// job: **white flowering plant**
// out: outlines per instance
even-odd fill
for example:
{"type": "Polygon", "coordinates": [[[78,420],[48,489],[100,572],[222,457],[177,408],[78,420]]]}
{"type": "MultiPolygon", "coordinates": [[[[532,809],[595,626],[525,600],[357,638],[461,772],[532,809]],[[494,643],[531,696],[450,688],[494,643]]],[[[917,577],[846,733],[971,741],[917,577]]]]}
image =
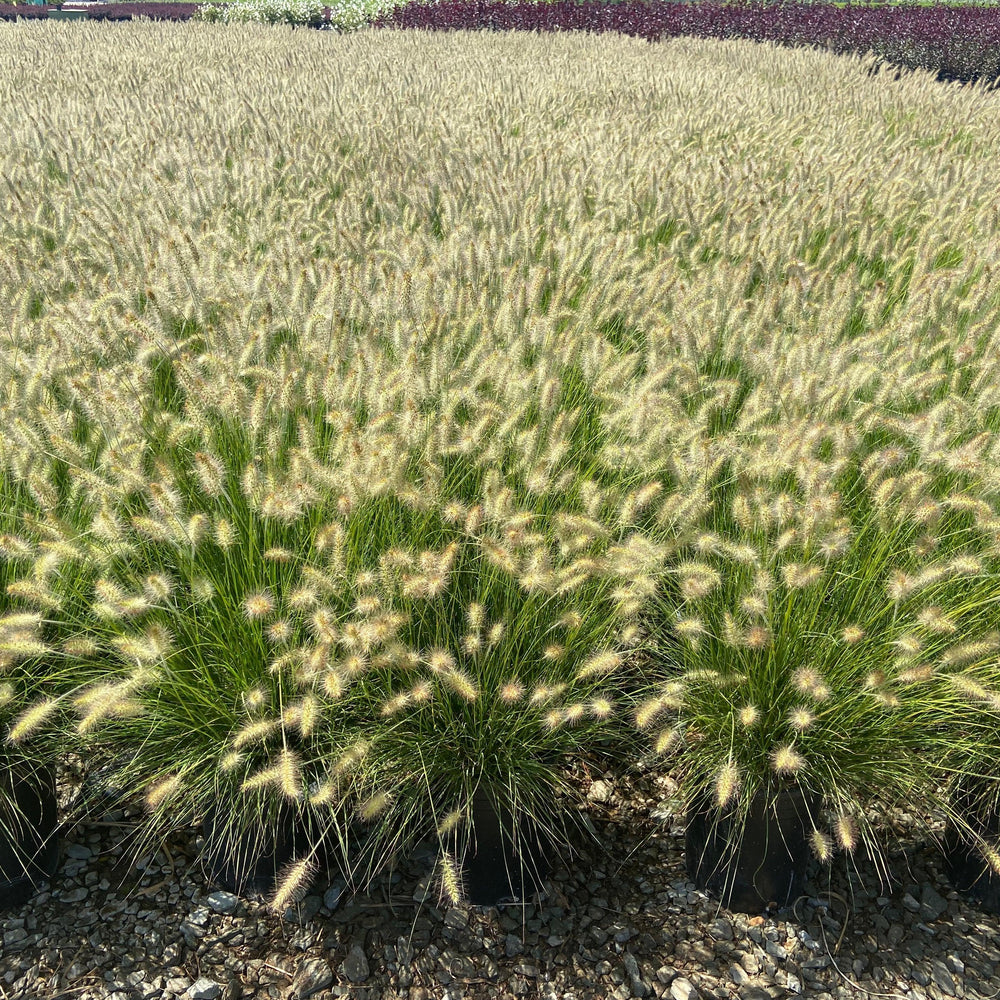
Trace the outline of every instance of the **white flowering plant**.
{"type": "Polygon", "coordinates": [[[983,714],[973,718],[967,702],[994,698],[969,672],[1000,650],[998,631],[996,512],[983,500],[969,500],[962,477],[923,471],[907,448],[890,446],[797,461],[797,469],[753,476],[737,452],[703,526],[690,532],[665,593],[658,647],[670,674],[657,695],[642,704],[634,717],[638,727],[651,733],[655,751],[675,760],[685,775],[685,803],[710,801],[719,809],[745,811],[758,791],[769,797],[783,787],[798,786],[817,807],[808,832],[815,856],[826,863],[838,848],[851,853],[861,844],[880,857],[886,811],[902,804],[929,823],[935,807],[952,812],[944,784],[996,739],[983,714]]]}
{"type": "Polygon", "coordinates": [[[258,23],[316,27],[327,25],[336,30],[345,31],[361,28],[385,12],[399,5],[393,0],[336,0],[328,4],[321,0],[234,0],[234,2],[220,4],[206,3],[199,7],[193,19],[216,23],[258,23]]]}

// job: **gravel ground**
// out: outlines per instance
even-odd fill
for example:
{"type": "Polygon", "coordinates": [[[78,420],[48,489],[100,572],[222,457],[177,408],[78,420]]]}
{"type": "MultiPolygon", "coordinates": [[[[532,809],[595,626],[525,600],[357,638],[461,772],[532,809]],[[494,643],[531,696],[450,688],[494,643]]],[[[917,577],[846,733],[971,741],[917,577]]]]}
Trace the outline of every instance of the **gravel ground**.
{"type": "Polygon", "coordinates": [[[200,842],[194,831],[179,831],[156,857],[131,860],[125,842],[133,824],[129,809],[117,809],[67,835],[58,874],[28,905],[0,913],[0,1000],[146,1000],[177,997],[186,1000],[299,1000],[347,996],[359,1000],[477,1000],[490,997],[537,997],[567,1000],[643,998],[765,1000],[803,995],[821,1000],[874,996],[911,998],[991,997],[1000,994],[1000,920],[967,904],[945,882],[934,847],[905,841],[890,858],[891,884],[881,884],[874,866],[840,864],[810,884],[795,908],[753,917],[723,910],[685,878],[682,825],[667,804],[676,789],[671,779],[651,772],[635,776],[583,774],[576,777],[590,800],[587,813],[606,850],[582,840],[573,866],[555,871],[538,899],[524,906],[438,909],[427,885],[433,855],[428,847],[351,899],[336,881],[321,877],[308,897],[279,917],[206,884],[196,859],[200,842]]]}

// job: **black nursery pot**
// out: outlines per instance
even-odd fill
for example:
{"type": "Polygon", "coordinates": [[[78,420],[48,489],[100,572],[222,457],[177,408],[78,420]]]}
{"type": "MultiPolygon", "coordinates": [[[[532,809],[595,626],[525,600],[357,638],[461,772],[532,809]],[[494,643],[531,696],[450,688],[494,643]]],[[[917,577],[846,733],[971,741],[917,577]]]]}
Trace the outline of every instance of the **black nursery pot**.
{"type": "MultiPolygon", "coordinates": [[[[280,873],[288,864],[305,856],[319,841],[320,833],[310,822],[284,801],[278,806],[275,816],[261,819],[260,823],[248,829],[241,829],[232,822],[234,809],[223,802],[212,807],[203,821],[202,830],[205,841],[203,856],[206,875],[211,882],[239,896],[247,897],[271,895],[275,891],[280,873]]],[[[327,857],[321,847],[314,856],[322,863],[327,857]]]]}
{"type": "Polygon", "coordinates": [[[806,795],[796,786],[776,791],[761,790],[752,798],[745,821],[736,807],[720,811],[707,793],[697,799],[688,813],[686,832],[686,861],[689,878],[700,888],[716,896],[729,910],[757,914],[773,904],[787,906],[799,896],[810,859],[807,838],[811,825],[810,814],[815,815],[819,801],[806,795]]]}
{"type": "Polygon", "coordinates": [[[474,833],[463,866],[467,900],[474,905],[491,906],[523,902],[539,890],[551,871],[550,855],[552,847],[548,837],[526,816],[522,816],[517,828],[518,837],[516,842],[511,838],[514,827],[512,814],[504,805],[496,806],[481,787],[475,793],[472,803],[472,824],[474,833]]]}
{"type": "MultiPolygon", "coordinates": [[[[947,822],[942,847],[949,879],[959,892],[989,912],[1000,915],[1000,877],[989,866],[978,849],[965,837],[953,823],[947,822]]],[[[996,809],[986,804],[988,787],[986,782],[969,780],[961,787],[953,798],[953,806],[963,813],[970,826],[986,840],[996,842],[1000,837],[1000,817],[996,809]]]]}
{"type": "Polygon", "coordinates": [[[41,768],[32,772],[0,762],[0,909],[15,907],[26,903],[37,890],[40,883],[54,876],[58,866],[58,833],[55,773],[53,768],[41,768]]]}

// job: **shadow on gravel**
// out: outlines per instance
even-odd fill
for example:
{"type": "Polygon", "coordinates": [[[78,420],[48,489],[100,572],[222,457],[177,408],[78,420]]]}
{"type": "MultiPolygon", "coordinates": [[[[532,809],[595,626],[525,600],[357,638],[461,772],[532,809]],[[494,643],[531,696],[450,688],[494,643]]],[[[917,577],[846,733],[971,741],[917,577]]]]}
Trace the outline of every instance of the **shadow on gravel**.
{"type": "Polygon", "coordinates": [[[681,818],[665,804],[677,787],[669,777],[648,772],[626,775],[576,767],[573,776],[585,798],[593,780],[603,780],[600,799],[585,808],[600,843],[581,832],[573,846],[579,856],[556,868],[540,900],[499,908],[439,908],[430,878],[434,849],[429,843],[352,898],[336,872],[321,873],[306,896],[280,916],[205,884],[197,858],[200,843],[194,830],[179,830],[157,856],[132,860],[126,847],[138,813],[120,803],[98,821],[70,830],[59,872],[35,899],[18,909],[0,913],[0,986],[9,999],[54,1000],[59,996],[113,1000],[203,996],[226,1000],[286,1000],[349,995],[354,1000],[432,1000],[445,996],[470,1000],[497,996],[662,997],[685,995],[690,983],[703,999],[736,995],[745,1000],[803,994],[820,1000],[908,990],[913,997],[988,996],[1000,976],[1000,922],[968,905],[943,879],[944,862],[933,845],[903,842],[889,855],[887,874],[862,856],[849,867],[841,854],[828,873],[813,872],[795,905],[769,915],[730,914],[686,880],[681,818]]]}

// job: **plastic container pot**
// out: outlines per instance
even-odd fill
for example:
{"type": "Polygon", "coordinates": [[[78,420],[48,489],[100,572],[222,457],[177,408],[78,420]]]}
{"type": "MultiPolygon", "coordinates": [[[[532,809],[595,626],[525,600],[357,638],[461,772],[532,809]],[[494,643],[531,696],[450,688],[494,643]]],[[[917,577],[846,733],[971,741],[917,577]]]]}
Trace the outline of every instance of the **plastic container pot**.
{"type": "Polygon", "coordinates": [[[541,889],[551,870],[550,856],[552,845],[542,831],[526,816],[521,817],[515,839],[512,813],[504,806],[495,804],[483,788],[475,792],[472,804],[472,819],[473,835],[463,863],[463,872],[468,902],[474,905],[491,906],[523,902],[541,889]]]}
{"type": "MultiPolygon", "coordinates": [[[[1000,876],[988,865],[981,852],[954,824],[949,822],[946,826],[942,846],[949,879],[961,894],[991,913],[1000,914],[1000,876]]],[[[1000,837],[1000,816],[990,801],[986,781],[969,779],[953,795],[953,806],[962,813],[971,827],[986,840],[996,844],[1000,837]]]]}
{"type": "Polygon", "coordinates": [[[689,877],[697,886],[720,899],[724,906],[734,911],[757,914],[771,907],[789,905],[800,895],[807,868],[812,862],[807,839],[819,803],[796,786],[773,790],[761,790],[754,796],[744,817],[736,807],[719,810],[707,793],[696,801],[688,814],[686,832],[686,861],[689,877]]]}
{"type": "Polygon", "coordinates": [[[35,769],[23,765],[7,763],[0,759],[0,910],[18,906],[28,901],[42,882],[53,877],[58,867],[58,834],[56,790],[54,769],[50,767],[35,769]]]}

